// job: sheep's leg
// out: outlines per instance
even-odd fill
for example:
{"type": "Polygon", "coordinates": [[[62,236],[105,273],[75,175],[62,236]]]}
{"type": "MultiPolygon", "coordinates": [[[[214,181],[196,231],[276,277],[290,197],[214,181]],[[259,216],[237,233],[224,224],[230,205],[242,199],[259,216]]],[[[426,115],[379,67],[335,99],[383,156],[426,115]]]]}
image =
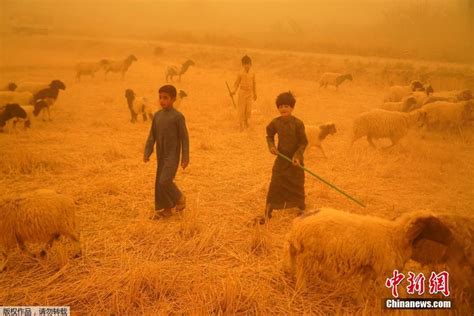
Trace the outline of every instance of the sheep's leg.
{"type": "Polygon", "coordinates": [[[320,145],[316,146],[320,149],[325,159],[326,158],[327,160],[327,157],[324,151],[322,146],[320,145]]]}
{"type": "Polygon", "coordinates": [[[181,82],[181,73],[178,78],[178,82],[181,82]]]}
{"type": "Polygon", "coordinates": [[[36,257],[26,246],[23,240],[19,235],[15,235],[17,243],[21,251],[25,253],[34,258],[35,257],[36,257]]]}
{"type": "Polygon", "coordinates": [[[50,107],[48,104],[47,110],[48,116],[48,120],[51,121],[53,120],[51,120],[50,111],[50,107]]]}
{"type": "Polygon", "coordinates": [[[367,138],[367,140],[372,147],[375,148],[376,148],[375,144],[374,144],[370,135],[368,135],[367,138]]]}
{"type": "Polygon", "coordinates": [[[74,258],[78,258],[79,257],[82,255],[82,252],[79,237],[79,236],[77,233],[73,232],[63,232],[63,236],[64,235],[73,241],[76,247],[76,253],[74,254],[74,258]]]}
{"type": "Polygon", "coordinates": [[[40,250],[39,256],[43,258],[44,257],[46,256],[46,252],[51,248],[54,242],[55,241],[60,238],[60,234],[56,233],[52,235],[52,236],[45,245],[41,251],[40,250]]]}
{"type": "Polygon", "coordinates": [[[4,272],[2,271],[6,270],[6,266],[8,262],[8,256],[7,252],[3,251],[1,251],[0,254],[0,259],[1,257],[0,264],[0,272],[4,272]]]}
{"type": "Polygon", "coordinates": [[[144,122],[147,121],[147,115],[144,111],[142,114],[143,120],[144,122]]]}
{"type": "Polygon", "coordinates": [[[153,120],[153,114],[149,113],[148,112],[149,119],[152,120],[153,120]]]}

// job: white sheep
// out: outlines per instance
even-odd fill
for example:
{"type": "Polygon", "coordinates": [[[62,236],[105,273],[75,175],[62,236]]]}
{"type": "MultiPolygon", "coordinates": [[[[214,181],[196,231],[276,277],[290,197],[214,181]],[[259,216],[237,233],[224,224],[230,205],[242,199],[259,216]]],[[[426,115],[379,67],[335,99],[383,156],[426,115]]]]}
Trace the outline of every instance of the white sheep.
{"type": "Polygon", "coordinates": [[[138,96],[135,93],[132,89],[127,89],[125,92],[125,97],[127,100],[127,104],[130,111],[131,117],[131,122],[133,123],[137,121],[137,116],[142,115],[144,122],[148,118],[152,119],[154,114],[157,111],[151,105],[146,97],[138,96]]]}
{"type": "Polygon", "coordinates": [[[9,103],[26,104],[33,104],[33,94],[29,92],[5,91],[0,91],[0,106],[5,105],[9,103]]]}
{"type": "Polygon", "coordinates": [[[389,88],[387,93],[385,97],[384,98],[384,102],[398,102],[402,101],[404,97],[415,91],[425,90],[423,85],[420,81],[416,80],[414,80],[407,86],[396,85],[389,88]]]}
{"type": "Polygon", "coordinates": [[[443,129],[456,128],[462,135],[462,126],[473,119],[474,101],[453,102],[439,101],[433,103],[425,104],[420,110],[424,115],[424,122],[429,129],[443,129]]]}
{"type": "Polygon", "coordinates": [[[327,73],[323,73],[319,81],[319,88],[323,87],[327,88],[328,84],[333,86],[337,89],[339,85],[341,85],[344,81],[348,80],[352,81],[353,79],[352,75],[350,74],[345,74],[329,72],[325,72],[327,73]]]}
{"type": "Polygon", "coordinates": [[[17,87],[16,83],[12,82],[7,82],[9,83],[2,83],[0,86],[0,91],[15,91],[17,87]]]}
{"type": "Polygon", "coordinates": [[[424,90],[416,91],[413,92],[408,95],[408,97],[413,97],[416,101],[416,105],[412,106],[412,110],[416,109],[421,108],[433,93],[433,90],[430,84],[429,86],[424,87],[424,90]]]}
{"type": "Polygon", "coordinates": [[[80,81],[82,76],[86,75],[90,76],[94,79],[95,74],[102,69],[104,69],[106,64],[109,62],[105,60],[102,60],[98,62],[83,62],[79,63],[75,66],[76,76],[76,81],[80,81]]]}
{"type": "Polygon", "coordinates": [[[137,61],[137,58],[133,55],[129,55],[128,57],[121,61],[105,60],[103,60],[103,67],[105,72],[105,76],[107,79],[107,74],[110,72],[117,73],[121,73],[121,78],[123,79],[126,73],[131,65],[134,61],[137,61]]]}
{"type": "Polygon", "coordinates": [[[439,101],[455,102],[464,101],[468,101],[472,99],[473,99],[472,91],[470,90],[460,90],[458,91],[443,91],[434,93],[429,97],[425,100],[424,104],[427,104],[439,101]]]}
{"type": "Polygon", "coordinates": [[[186,92],[182,90],[179,90],[177,94],[176,101],[175,99],[174,105],[173,103],[174,108],[179,109],[184,98],[188,96],[186,92]]]}
{"type": "Polygon", "coordinates": [[[405,136],[409,128],[419,122],[423,122],[423,113],[418,110],[408,113],[396,112],[379,109],[373,109],[373,110],[359,114],[355,119],[353,125],[353,136],[351,144],[351,148],[355,141],[364,136],[366,136],[369,143],[373,148],[375,146],[371,139],[390,138],[392,143],[389,147],[391,147],[398,143],[399,140],[405,136]]]}
{"type": "Polygon", "coordinates": [[[166,71],[165,75],[167,83],[168,82],[170,78],[172,82],[174,76],[178,76],[178,80],[180,83],[181,79],[181,76],[185,74],[189,68],[191,66],[195,66],[195,64],[193,60],[187,60],[179,67],[174,65],[172,66],[168,66],[166,70],[166,71]]]}
{"type": "Polygon", "coordinates": [[[413,110],[417,105],[417,102],[415,98],[416,97],[410,96],[406,97],[401,101],[397,102],[385,102],[379,107],[382,109],[390,111],[405,112],[409,112],[413,110]]]}
{"type": "Polygon", "coordinates": [[[305,125],[305,129],[308,141],[308,147],[314,146],[320,149],[324,157],[327,158],[322,146],[322,142],[328,135],[332,135],[336,133],[336,128],[334,123],[325,123],[327,124],[322,124],[318,126],[310,125],[305,125]]]}
{"type": "Polygon", "coordinates": [[[401,271],[409,259],[424,261],[424,257],[416,253],[421,247],[420,241],[432,240],[448,245],[452,250],[448,254],[454,265],[460,266],[467,263],[474,270],[474,255],[473,251],[474,221],[464,222],[469,226],[459,231],[462,221],[456,222],[458,226],[453,225],[452,215],[440,216],[428,211],[418,211],[405,214],[393,221],[374,216],[353,214],[329,208],[322,208],[315,211],[304,214],[294,219],[291,230],[286,236],[283,257],[284,270],[295,275],[299,286],[307,286],[319,278],[333,280],[361,276],[375,280],[389,277],[395,269],[401,271]]]}
{"type": "Polygon", "coordinates": [[[19,246],[21,250],[32,256],[36,256],[26,248],[25,242],[47,242],[39,254],[44,257],[46,252],[60,235],[64,235],[72,240],[77,248],[76,252],[76,256],[80,255],[80,249],[79,234],[77,230],[75,214],[76,205],[73,199],[69,196],[57,193],[53,190],[45,189],[41,189],[16,197],[9,197],[3,198],[0,204],[0,271],[3,271],[7,263],[9,250],[17,245],[19,246]]]}

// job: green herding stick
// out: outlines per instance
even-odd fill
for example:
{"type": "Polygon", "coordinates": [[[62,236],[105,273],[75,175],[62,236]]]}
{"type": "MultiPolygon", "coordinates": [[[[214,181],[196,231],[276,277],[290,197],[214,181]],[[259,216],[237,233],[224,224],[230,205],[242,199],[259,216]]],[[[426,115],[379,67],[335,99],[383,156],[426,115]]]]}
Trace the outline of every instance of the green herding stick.
{"type": "Polygon", "coordinates": [[[231,92],[231,90],[227,82],[227,81],[225,82],[229,93],[229,95],[232,101],[234,108],[236,108],[236,106],[233,96],[231,92]]]}
{"type": "MultiPolygon", "coordinates": [[[[308,169],[303,166],[298,166],[322,182],[334,189],[338,192],[342,194],[359,205],[365,208],[366,206],[362,203],[348,194],[343,191],[327,181],[308,169]]],[[[278,156],[279,156],[292,163],[292,160],[286,156],[278,152],[278,156]]]]}

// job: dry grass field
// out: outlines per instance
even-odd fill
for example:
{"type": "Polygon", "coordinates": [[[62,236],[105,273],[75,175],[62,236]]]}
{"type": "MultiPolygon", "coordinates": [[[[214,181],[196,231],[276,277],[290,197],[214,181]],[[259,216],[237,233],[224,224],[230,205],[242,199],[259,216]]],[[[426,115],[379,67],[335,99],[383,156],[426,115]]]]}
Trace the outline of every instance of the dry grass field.
{"type": "MultiPolygon", "coordinates": [[[[371,285],[365,283],[367,295],[361,295],[360,285],[343,282],[332,284],[321,282],[308,291],[296,290],[294,281],[281,270],[283,239],[297,210],[276,211],[269,225],[254,227],[251,221],[263,211],[274,158],[266,148],[265,127],[278,113],[273,101],[278,93],[291,90],[298,98],[294,114],[309,125],[333,121],[338,131],[324,142],[327,159],[314,147],[304,153],[307,167],[366,203],[367,208],[361,208],[308,175],[305,184],[309,209],[325,206],[360,214],[370,214],[392,219],[403,213],[421,209],[472,215],[474,202],[474,128],[466,129],[462,138],[457,132],[432,132],[413,130],[394,148],[373,150],[363,138],[349,148],[353,118],[359,113],[377,107],[382,101],[385,89],[391,84],[407,83],[413,78],[429,78],[435,89],[446,90],[474,86],[472,66],[362,57],[229,48],[191,44],[153,43],[138,40],[32,36],[27,40],[5,36],[0,68],[2,81],[62,79],[66,85],[53,109],[51,122],[35,121],[29,131],[13,130],[0,134],[0,196],[21,194],[38,188],[49,188],[73,196],[79,204],[78,216],[83,254],[79,259],[69,258],[70,242],[60,239],[45,260],[35,260],[16,250],[11,253],[8,269],[0,275],[0,305],[70,305],[74,315],[241,314],[351,314],[374,315],[383,313],[381,299],[390,296],[390,290],[383,287],[370,292],[371,285]],[[157,101],[157,89],[163,84],[166,64],[179,64],[190,58],[196,63],[176,86],[188,93],[180,108],[186,119],[190,137],[190,166],[178,172],[176,181],[187,197],[188,205],[184,213],[163,221],[152,221],[156,160],[154,154],[148,165],[142,161],[144,144],[150,128],[149,121],[131,124],[124,93],[128,87],[157,101]],[[243,54],[251,55],[257,76],[258,97],[248,131],[239,132],[236,114],[226,90],[225,81],[233,82],[243,54]],[[80,82],[75,82],[73,66],[80,61],[96,61],[104,58],[121,59],[132,53],[138,58],[123,80],[113,74],[105,81],[102,72],[93,79],[86,77],[80,82]],[[336,89],[318,90],[317,80],[324,71],[351,72],[355,80],[336,89]],[[153,56],[153,48],[158,45],[164,48],[163,55],[153,56]]],[[[458,293],[453,298],[459,315],[473,312],[472,298],[458,293]]]]}

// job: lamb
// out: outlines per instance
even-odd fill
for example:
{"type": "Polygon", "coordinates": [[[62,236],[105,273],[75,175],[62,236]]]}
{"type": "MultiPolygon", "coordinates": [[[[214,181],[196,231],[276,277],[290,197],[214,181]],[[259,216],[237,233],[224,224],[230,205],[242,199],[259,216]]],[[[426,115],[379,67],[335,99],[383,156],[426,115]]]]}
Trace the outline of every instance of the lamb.
{"type": "Polygon", "coordinates": [[[413,110],[417,105],[417,102],[414,96],[407,96],[409,97],[405,97],[402,101],[396,102],[385,102],[379,107],[382,109],[389,110],[387,111],[405,112],[409,112],[413,110]]]}
{"type": "Polygon", "coordinates": [[[322,146],[322,142],[328,135],[332,135],[336,133],[336,128],[334,123],[325,123],[327,124],[322,124],[318,126],[310,125],[306,125],[305,130],[306,128],[306,133],[308,140],[309,147],[314,146],[320,149],[324,157],[327,158],[322,146]]]}
{"type": "Polygon", "coordinates": [[[137,115],[141,114],[143,118],[143,121],[146,121],[148,116],[152,120],[154,112],[153,109],[149,104],[148,101],[145,97],[137,97],[135,93],[132,89],[127,89],[125,92],[125,97],[127,100],[128,107],[130,111],[131,117],[131,122],[133,123],[137,121],[137,115]]]}
{"type": "Polygon", "coordinates": [[[15,91],[17,87],[17,86],[14,82],[10,82],[5,84],[0,85],[0,91],[15,91]]]}
{"type": "Polygon", "coordinates": [[[75,212],[76,206],[74,200],[70,197],[48,189],[40,189],[35,191],[27,193],[18,197],[7,197],[2,200],[0,204],[0,249],[0,272],[5,269],[8,259],[8,254],[9,250],[18,244],[21,250],[34,257],[37,257],[27,249],[25,242],[47,242],[38,255],[43,258],[56,239],[63,235],[71,239],[77,248],[75,255],[78,256],[81,254],[79,236],[76,225],[75,212]]]}
{"type": "Polygon", "coordinates": [[[65,84],[62,81],[58,80],[53,80],[48,88],[43,89],[38,92],[34,95],[34,101],[35,105],[38,100],[42,100],[46,101],[47,105],[46,109],[48,114],[48,118],[51,122],[50,111],[50,107],[55,103],[57,99],[59,94],[59,90],[65,90],[66,88],[65,84]]]}
{"type": "Polygon", "coordinates": [[[341,85],[344,81],[348,80],[352,81],[353,79],[352,75],[350,74],[343,74],[339,73],[325,72],[321,77],[319,81],[319,90],[322,86],[323,87],[327,88],[328,84],[336,87],[336,90],[340,84],[341,85]]]}
{"type": "MultiPolygon", "coordinates": [[[[127,89],[125,92],[125,97],[127,100],[128,107],[130,111],[131,117],[131,122],[133,123],[137,121],[137,115],[142,115],[144,122],[147,118],[153,119],[153,116],[156,111],[154,107],[150,105],[149,101],[144,97],[137,97],[132,89],[127,89]]],[[[174,108],[179,108],[183,98],[187,97],[186,91],[179,90],[176,100],[174,103],[174,108]]]]}
{"type": "Polygon", "coordinates": [[[102,61],[105,73],[105,77],[107,78],[107,74],[110,72],[117,73],[121,73],[121,78],[124,79],[124,77],[129,68],[133,62],[137,61],[137,58],[133,55],[129,55],[128,57],[121,61],[105,60],[102,61]]]}
{"type": "Polygon", "coordinates": [[[440,101],[424,105],[420,110],[424,115],[424,122],[429,129],[434,129],[457,128],[462,135],[462,127],[472,119],[474,118],[473,113],[474,105],[474,101],[454,102],[440,101]]]}
{"type": "Polygon", "coordinates": [[[471,90],[462,90],[460,91],[447,91],[435,93],[433,93],[433,95],[429,97],[425,100],[424,104],[427,104],[439,101],[455,102],[464,101],[468,101],[472,99],[473,99],[472,92],[471,90]]]}
{"type": "Polygon", "coordinates": [[[94,78],[95,74],[102,69],[104,69],[106,65],[109,62],[106,60],[102,60],[98,62],[82,62],[78,64],[75,66],[76,76],[76,80],[78,83],[81,79],[81,76],[88,75],[94,78]]]}
{"type": "Polygon", "coordinates": [[[187,60],[187,61],[183,63],[180,69],[176,66],[169,66],[166,71],[166,80],[168,83],[170,78],[172,82],[174,76],[178,76],[178,80],[180,83],[181,79],[181,76],[185,74],[189,68],[191,66],[195,66],[195,64],[193,60],[187,60]]]}
{"type": "Polygon", "coordinates": [[[38,93],[40,91],[44,89],[61,85],[65,85],[64,84],[61,80],[55,79],[57,80],[53,80],[49,83],[33,82],[25,82],[19,83],[17,88],[16,91],[21,92],[26,91],[30,92],[34,95],[38,93]]]}
{"type": "Polygon", "coordinates": [[[401,271],[410,259],[417,260],[422,263],[429,263],[429,259],[439,255],[432,253],[425,257],[418,253],[426,241],[435,241],[448,246],[451,249],[444,254],[439,254],[440,261],[450,262],[452,267],[462,267],[467,264],[474,270],[474,250],[473,246],[474,228],[474,217],[468,222],[463,222],[463,219],[449,214],[441,216],[428,211],[417,211],[405,214],[393,221],[369,215],[359,215],[328,208],[321,208],[315,211],[304,214],[294,219],[291,230],[286,236],[285,240],[283,258],[284,270],[296,276],[298,285],[304,287],[314,282],[316,278],[333,280],[360,276],[374,280],[379,280],[391,275],[394,269],[401,271]],[[356,239],[356,244],[352,243],[356,239]]]}
{"type": "Polygon", "coordinates": [[[402,99],[411,93],[415,91],[422,91],[425,89],[423,85],[420,81],[416,80],[414,80],[407,86],[401,86],[399,85],[391,86],[388,91],[384,99],[384,102],[398,102],[402,101],[402,99]]]}
{"type": "Polygon", "coordinates": [[[26,119],[27,115],[26,111],[17,104],[7,104],[7,105],[0,107],[0,132],[2,132],[3,128],[6,124],[6,122],[10,120],[15,118],[19,118],[26,119]]]}
{"type": "Polygon", "coordinates": [[[424,118],[424,112],[417,110],[409,113],[395,112],[379,109],[375,109],[361,114],[355,118],[353,126],[353,136],[351,144],[351,148],[355,141],[364,136],[366,136],[370,145],[375,148],[375,146],[371,139],[386,138],[390,138],[392,143],[388,148],[397,144],[399,140],[405,136],[409,128],[415,124],[423,122],[424,118]]]}
{"type": "Polygon", "coordinates": [[[28,104],[33,104],[33,94],[29,92],[6,91],[5,91],[0,91],[0,106],[5,105],[9,103],[28,104]]]}

